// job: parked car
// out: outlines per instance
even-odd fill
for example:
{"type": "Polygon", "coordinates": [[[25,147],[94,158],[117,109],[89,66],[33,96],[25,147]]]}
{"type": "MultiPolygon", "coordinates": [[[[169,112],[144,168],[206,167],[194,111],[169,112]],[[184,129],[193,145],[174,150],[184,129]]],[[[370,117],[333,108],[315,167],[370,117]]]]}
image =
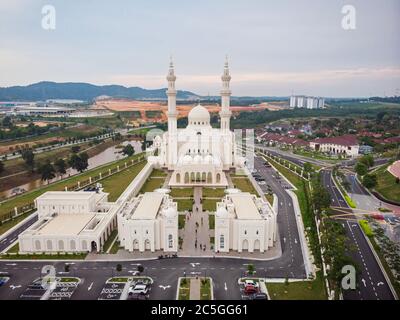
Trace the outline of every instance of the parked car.
{"type": "Polygon", "coordinates": [[[250,295],[258,293],[258,289],[253,285],[246,285],[244,291],[245,294],[250,295]]]}
{"type": "Polygon", "coordinates": [[[130,296],[131,295],[135,295],[137,294],[142,295],[146,295],[148,293],[149,289],[147,285],[143,284],[137,284],[133,287],[130,287],[128,292],[130,296]]]}
{"type": "Polygon", "coordinates": [[[253,285],[254,287],[258,287],[259,285],[259,283],[253,280],[249,279],[247,279],[247,281],[246,279],[244,283],[246,288],[247,285],[253,285]]]}
{"type": "Polygon", "coordinates": [[[258,294],[254,294],[251,298],[253,300],[268,300],[268,298],[266,294],[264,293],[256,293],[258,294]]]}

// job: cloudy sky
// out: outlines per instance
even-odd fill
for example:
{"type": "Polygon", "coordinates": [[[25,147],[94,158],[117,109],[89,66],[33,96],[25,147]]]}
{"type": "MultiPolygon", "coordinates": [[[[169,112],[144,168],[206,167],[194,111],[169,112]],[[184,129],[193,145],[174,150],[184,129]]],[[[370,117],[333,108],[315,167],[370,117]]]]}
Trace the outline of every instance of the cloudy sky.
{"type": "Polygon", "coordinates": [[[24,85],[43,80],[63,82],[88,82],[96,84],[118,84],[151,88],[164,87],[169,58],[172,53],[176,68],[178,89],[190,90],[200,94],[218,94],[225,55],[229,55],[232,78],[233,95],[289,95],[290,93],[338,97],[400,94],[400,0],[277,0],[205,0],[199,1],[167,0],[67,0],[0,0],[0,86],[24,85]],[[56,30],[45,30],[42,26],[42,7],[49,4],[56,9],[56,30]],[[343,5],[352,5],[356,10],[356,30],[342,29],[343,5]]]}

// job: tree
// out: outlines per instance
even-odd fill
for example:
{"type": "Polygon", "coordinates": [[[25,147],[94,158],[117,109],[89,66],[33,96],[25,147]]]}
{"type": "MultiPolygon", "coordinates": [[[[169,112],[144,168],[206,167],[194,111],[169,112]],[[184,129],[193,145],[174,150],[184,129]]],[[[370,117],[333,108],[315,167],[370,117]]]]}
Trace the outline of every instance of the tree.
{"type": "Polygon", "coordinates": [[[313,167],[312,166],[309,162],[305,162],[303,168],[305,172],[309,173],[313,171],[313,167]]]}
{"type": "Polygon", "coordinates": [[[132,145],[131,144],[127,144],[123,149],[122,152],[124,155],[131,156],[135,153],[135,151],[132,145]]]}
{"type": "Polygon", "coordinates": [[[364,164],[368,167],[367,168],[373,167],[374,163],[374,159],[372,155],[365,155],[359,159],[359,163],[363,163],[364,164]]]}
{"type": "Polygon", "coordinates": [[[29,169],[33,172],[34,164],[34,158],[35,156],[32,150],[25,150],[23,151],[22,152],[22,157],[29,169]]]}
{"type": "Polygon", "coordinates": [[[66,161],[65,163],[64,159],[60,158],[61,159],[56,160],[54,164],[56,168],[57,174],[58,172],[61,176],[65,174],[66,172],[66,161]]]}
{"type": "Polygon", "coordinates": [[[140,273],[141,273],[145,270],[144,269],[143,265],[138,265],[137,267],[137,271],[140,273]]]}
{"type": "Polygon", "coordinates": [[[55,176],[55,170],[53,166],[50,162],[48,159],[45,163],[39,166],[38,171],[41,175],[41,179],[44,181],[48,181],[54,178],[55,176]]]}
{"type": "Polygon", "coordinates": [[[366,174],[363,178],[362,183],[364,187],[369,188],[374,188],[377,184],[377,176],[374,174],[366,174]]]}
{"type": "Polygon", "coordinates": [[[9,128],[12,127],[12,122],[10,117],[8,116],[7,116],[3,118],[2,122],[2,126],[5,127],[9,128]]]}
{"type": "Polygon", "coordinates": [[[80,172],[82,172],[87,169],[88,165],[88,157],[87,153],[84,152],[79,155],[75,154],[71,155],[70,159],[69,160],[69,165],[73,168],[80,172]]]}
{"type": "Polygon", "coordinates": [[[121,264],[117,264],[116,266],[116,270],[117,272],[121,272],[122,270],[122,265],[121,264]]]}
{"type": "Polygon", "coordinates": [[[71,151],[74,153],[78,153],[79,152],[81,147],[77,145],[75,145],[71,147],[71,151]]]}
{"type": "Polygon", "coordinates": [[[0,172],[1,174],[4,170],[4,163],[0,161],[0,172]]]}
{"type": "Polygon", "coordinates": [[[358,175],[363,176],[368,173],[368,168],[365,164],[361,162],[357,162],[357,164],[355,166],[355,170],[358,175]]]}

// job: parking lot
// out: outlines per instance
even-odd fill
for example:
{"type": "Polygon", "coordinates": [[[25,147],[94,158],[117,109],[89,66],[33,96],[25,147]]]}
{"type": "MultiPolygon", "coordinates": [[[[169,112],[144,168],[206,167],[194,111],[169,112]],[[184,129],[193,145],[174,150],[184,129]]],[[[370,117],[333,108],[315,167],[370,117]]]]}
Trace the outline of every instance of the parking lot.
{"type": "Polygon", "coordinates": [[[49,297],[49,300],[69,300],[72,296],[76,289],[78,285],[78,282],[58,282],[56,287],[51,293],[49,297]]]}
{"type": "Polygon", "coordinates": [[[114,283],[105,283],[105,284],[98,299],[101,300],[120,300],[122,294],[125,287],[126,283],[116,283],[112,282],[114,283]]]}
{"type": "Polygon", "coordinates": [[[255,168],[252,175],[264,193],[272,193],[273,190],[269,184],[268,179],[270,177],[277,183],[281,185],[285,189],[290,189],[292,188],[288,182],[283,178],[282,178],[280,173],[276,171],[263,159],[259,158],[261,161],[255,161],[255,168]]]}
{"type": "Polygon", "coordinates": [[[40,300],[46,292],[48,290],[42,287],[42,279],[37,279],[29,285],[28,286],[25,291],[21,294],[20,299],[23,300],[40,300]]]}

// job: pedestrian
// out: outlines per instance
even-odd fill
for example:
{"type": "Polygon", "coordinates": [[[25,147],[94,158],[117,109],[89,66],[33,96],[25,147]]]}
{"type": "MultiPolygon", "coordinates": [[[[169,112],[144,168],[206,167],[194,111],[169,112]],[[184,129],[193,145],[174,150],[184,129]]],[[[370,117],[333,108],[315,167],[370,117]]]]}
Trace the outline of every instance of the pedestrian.
{"type": "Polygon", "coordinates": [[[200,244],[200,249],[202,249],[202,244],[200,244]]]}

